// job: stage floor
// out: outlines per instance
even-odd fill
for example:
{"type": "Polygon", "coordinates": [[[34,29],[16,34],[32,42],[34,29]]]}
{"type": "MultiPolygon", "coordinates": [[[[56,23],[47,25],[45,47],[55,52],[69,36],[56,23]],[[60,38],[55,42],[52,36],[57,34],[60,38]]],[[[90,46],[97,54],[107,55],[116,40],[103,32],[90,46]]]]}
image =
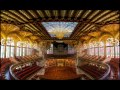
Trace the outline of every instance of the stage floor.
{"type": "Polygon", "coordinates": [[[45,73],[42,77],[43,79],[54,80],[67,80],[79,78],[81,75],[77,75],[76,73],[76,69],[75,68],[67,67],[50,67],[46,69],[45,72],[45,73]]]}

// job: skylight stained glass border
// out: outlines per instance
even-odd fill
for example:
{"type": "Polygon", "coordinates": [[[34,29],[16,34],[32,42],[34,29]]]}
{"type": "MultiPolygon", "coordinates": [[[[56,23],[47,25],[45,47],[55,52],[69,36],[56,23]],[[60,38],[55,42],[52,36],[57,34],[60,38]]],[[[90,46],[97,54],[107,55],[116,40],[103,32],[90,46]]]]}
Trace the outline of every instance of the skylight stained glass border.
{"type": "Polygon", "coordinates": [[[70,36],[74,30],[78,23],[79,22],[42,22],[42,24],[50,35],[51,37],[55,37],[55,35],[51,33],[52,31],[58,28],[60,28],[64,30],[67,30],[69,32],[63,36],[66,37],[70,37],[70,36]]]}

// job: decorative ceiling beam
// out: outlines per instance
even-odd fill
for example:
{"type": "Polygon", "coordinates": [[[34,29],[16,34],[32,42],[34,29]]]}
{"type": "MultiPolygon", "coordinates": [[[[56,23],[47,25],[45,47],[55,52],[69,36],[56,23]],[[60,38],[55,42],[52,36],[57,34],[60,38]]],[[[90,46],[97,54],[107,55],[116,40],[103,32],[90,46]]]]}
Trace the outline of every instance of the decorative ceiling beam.
{"type": "Polygon", "coordinates": [[[47,31],[46,30],[41,23],[42,22],[37,22],[36,24],[40,26],[40,30],[45,33],[42,34],[44,34],[48,37],[51,38],[51,37],[47,31]]]}
{"type": "Polygon", "coordinates": [[[95,24],[99,25],[100,23],[93,22],[92,23],[90,19],[82,18],[83,19],[77,18],[73,18],[75,17],[70,18],[68,17],[64,19],[60,18],[61,19],[55,18],[54,19],[48,18],[44,18],[40,19],[42,18],[31,19],[27,20],[30,22],[19,23],[22,24],[24,24],[33,23],[37,21],[38,22],[54,22],[57,21],[55,22],[59,21],[58,22],[62,21],[67,22],[77,22],[88,23],[89,21],[89,24],[95,24]]]}
{"type": "Polygon", "coordinates": [[[61,39],[56,39],[52,40],[54,39],[48,40],[50,39],[43,39],[46,41],[78,41],[75,39],[68,39],[64,40],[66,39],[60,40],[61,39]]]}

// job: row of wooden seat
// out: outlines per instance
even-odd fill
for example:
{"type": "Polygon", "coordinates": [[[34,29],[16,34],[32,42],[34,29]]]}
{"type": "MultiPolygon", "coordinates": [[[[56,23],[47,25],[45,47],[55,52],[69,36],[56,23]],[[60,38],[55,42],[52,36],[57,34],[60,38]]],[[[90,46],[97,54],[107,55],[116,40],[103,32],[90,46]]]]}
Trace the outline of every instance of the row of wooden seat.
{"type": "Polygon", "coordinates": [[[91,79],[87,76],[85,74],[81,74],[80,80],[93,80],[91,79]]]}
{"type": "Polygon", "coordinates": [[[3,79],[1,80],[5,80],[5,73],[8,69],[9,70],[10,65],[12,65],[14,63],[20,63],[18,62],[22,63],[21,62],[23,63],[27,61],[36,61],[42,58],[36,55],[32,55],[30,56],[23,56],[25,57],[19,56],[21,57],[17,56],[13,58],[0,58],[1,62],[0,63],[0,80],[3,79]]]}
{"type": "Polygon", "coordinates": [[[120,69],[120,58],[111,58],[111,61],[110,59],[109,65],[110,65],[112,69],[111,69],[114,75],[113,74],[113,79],[118,79],[119,75],[117,74],[120,74],[119,70],[120,72],[119,67],[120,69]]]}
{"type": "Polygon", "coordinates": [[[30,55],[28,56],[16,56],[15,59],[20,62],[28,61],[40,59],[42,58],[36,55],[30,55]]]}
{"type": "Polygon", "coordinates": [[[0,58],[0,66],[7,62],[9,62],[9,58],[0,58]]]}
{"type": "Polygon", "coordinates": [[[22,69],[16,69],[18,70],[14,69],[13,71],[13,73],[18,79],[22,80],[26,80],[26,78],[27,78],[34,73],[41,69],[43,67],[37,66],[34,62],[34,64],[31,65],[33,66],[27,66],[20,68],[22,69]]]}
{"type": "Polygon", "coordinates": [[[85,60],[98,61],[104,61],[105,59],[105,57],[103,56],[89,55],[84,55],[78,58],[81,60],[85,60]]]}
{"type": "Polygon", "coordinates": [[[107,70],[108,69],[103,68],[105,69],[99,67],[95,65],[85,64],[87,65],[79,66],[80,70],[81,69],[86,72],[86,73],[90,75],[94,78],[98,80],[99,79],[103,76],[104,76],[104,75],[107,70]]]}
{"type": "Polygon", "coordinates": [[[2,60],[2,61],[0,69],[0,80],[6,80],[6,78],[5,73],[8,68],[9,70],[10,65],[12,65],[12,64],[8,58],[6,59],[7,58],[3,59],[2,60]]]}

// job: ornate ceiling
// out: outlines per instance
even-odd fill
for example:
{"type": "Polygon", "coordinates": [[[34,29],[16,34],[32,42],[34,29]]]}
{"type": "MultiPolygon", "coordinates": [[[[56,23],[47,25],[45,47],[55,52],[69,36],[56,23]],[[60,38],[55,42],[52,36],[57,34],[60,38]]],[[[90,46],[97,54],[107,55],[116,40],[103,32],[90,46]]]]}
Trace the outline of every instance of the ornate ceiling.
{"type": "MultiPolygon", "coordinates": [[[[19,30],[30,32],[28,33],[32,33],[33,37],[30,37],[34,39],[40,38],[42,40],[57,40],[57,38],[55,37],[51,37],[50,35],[42,24],[42,22],[61,22],[59,21],[66,22],[78,22],[77,26],[75,28],[70,36],[71,37],[64,37],[63,40],[74,40],[85,39],[85,40],[90,38],[90,36],[95,36],[98,34],[100,34],[100,32],[95,32],[97,31],[101,28],[100,27],[110,24],[116,24],[120,23],[119,20],[119,11],[117,10],[82,10],[1,10],[0,19],[1,17],[1,23],[7,23],[15,25],[19,27],[21,29],[19,30]],[[91,33],[91,35],[87,37],[85,37],[89,33],[91,33]],[[94,35],[92,34],[93,31],[96,34],[94,35]]],[[[29,34],[25,34],[26,36],[29,36],[29,34]]],[[[21,32],[21,34],[23,34],[25,33],[21,32]]],[[[105,29],[102,31],[106,31],[105,29]]],[[[12,25],[11,29],[13,27],[12,25]]],[[[2,28],[4,28],[3,26],[2,28]]]]}
{"type": "Polygon", "coordinates": [[[42,22],[42,24],[50,35],[51,37],[55,37],[55,35],[53,34],[56,30],[57,32],[55,33],[60,34],[59,32],[61,31],[66,32],[68,32],[63,36],[66,37],[70,37],[70,36],[74,30],[78,23],[79,22],[42,22]]]}

